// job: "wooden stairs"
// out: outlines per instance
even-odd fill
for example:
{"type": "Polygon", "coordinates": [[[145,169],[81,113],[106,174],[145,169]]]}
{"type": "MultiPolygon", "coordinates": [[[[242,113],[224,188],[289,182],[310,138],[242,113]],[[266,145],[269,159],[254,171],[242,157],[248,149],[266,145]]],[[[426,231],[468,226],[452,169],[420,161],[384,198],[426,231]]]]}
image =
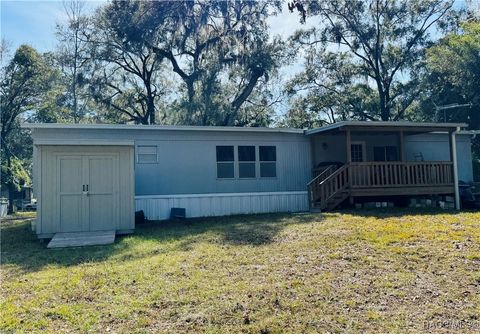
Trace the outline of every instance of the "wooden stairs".
{"type": "Polygon", "coordinates": [[[350,190],[348,180],[348,165],[345,165],[339,168],[333,165],[328,167],[307,184],[310,203],[311,212],[319,212],[325,210],[333,210],[337,207],[350,196],[350,190]]]}

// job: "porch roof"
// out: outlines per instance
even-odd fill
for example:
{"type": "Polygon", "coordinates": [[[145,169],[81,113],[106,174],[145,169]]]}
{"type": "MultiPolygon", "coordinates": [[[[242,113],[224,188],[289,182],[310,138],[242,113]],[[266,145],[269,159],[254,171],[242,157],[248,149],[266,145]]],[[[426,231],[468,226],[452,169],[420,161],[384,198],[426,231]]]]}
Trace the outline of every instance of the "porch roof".
{"type": "Polygon", "coordinates": [[[343,121],[318,128],[305,131],[306,136],[311,135],[336,131],[346,130],[347,128],[354,131],[373,131],[377,132],[382,131],[400,131],[420,133],[445,131],[446,132],[454,130],[458,128],[466,128],[468,125],[464,123],[425,123],[401,121],[394,122],[388,121],[343,121]]]}

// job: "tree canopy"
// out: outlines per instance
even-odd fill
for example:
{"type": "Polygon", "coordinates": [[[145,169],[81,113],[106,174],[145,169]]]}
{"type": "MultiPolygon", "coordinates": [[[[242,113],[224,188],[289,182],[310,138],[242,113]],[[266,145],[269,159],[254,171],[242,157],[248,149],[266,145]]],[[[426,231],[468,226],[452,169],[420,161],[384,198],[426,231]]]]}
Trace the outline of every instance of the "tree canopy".
{"type": "Polygon", "coordinates": [[[27,45],[22,45],[16,51],[12,59],[1,68],[0,94],[1,124],[1,147],[0,151],[1,157],[1,182],[11,193],[15,190],[19,190],[21,186],[30,184],[29,172],[29,159],[31,155],[31,144],[30,137],[19,128],[20,116],[33,112],[37,104],[41,101],[51,82],[51,76],[55,72],[48,65],[44,57],[31,47],[27,45]]]}
{"type": "Polygon", "coordinates": [[[432,41],[431,34],[447,23],[453,2],[440,0],[430,1],[402,0],[398,1],[376,0],[328,0],[326,1],[309,1],[306,10],[309,17],[319,17],[321,23],[318,27],[297,33],[293,39],[296,44],[307,50],[305,69],[291,84],[291,89],[307,89],[316,97],[323,94],[326,99],[316,99],[322,102],[314,107],[328,110],[327,115],[333,110],[341,118],[355,118],[369,120],[399,120],[406,117],[406,112],[418,93],[416,69],[422,58],[426,48],[432,41]],[[325,103],[333,96],[337,104],[325,103]]]}

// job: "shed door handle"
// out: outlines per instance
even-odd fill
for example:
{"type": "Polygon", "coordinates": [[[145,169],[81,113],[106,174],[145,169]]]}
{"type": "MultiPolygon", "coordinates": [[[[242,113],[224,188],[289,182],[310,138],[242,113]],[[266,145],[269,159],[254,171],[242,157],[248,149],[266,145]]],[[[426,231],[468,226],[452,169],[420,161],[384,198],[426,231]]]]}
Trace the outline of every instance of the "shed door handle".
{"type": "Polygon", "coordinates": [[[89,185],[86,185],[86,191],[88,192],[89,185]]]}
{"type": "Polygon", "coordinates": [[[85,191],[85,185],[83,185],[82,188],[83,191],[85,191]]]}

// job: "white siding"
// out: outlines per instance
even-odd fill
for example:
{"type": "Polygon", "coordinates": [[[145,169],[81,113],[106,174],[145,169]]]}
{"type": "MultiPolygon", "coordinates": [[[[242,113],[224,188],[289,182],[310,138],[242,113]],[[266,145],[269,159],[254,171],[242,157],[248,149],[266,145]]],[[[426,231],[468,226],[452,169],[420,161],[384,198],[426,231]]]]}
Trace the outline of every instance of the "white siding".
{"type": "Polygon", "coordinates": [[[186,217],[197,217],[222,216],[240,214],[249,214],[279,212],[300,212],[309,210],[307,191],[296,191],[293,192],[235,193],[213,194],[172,195],[152,196],[136,196],[135,200],[136,204],[136,210],[143,210],[147,219],[154,220],[162,220],[170,218],[170,208],[186,208],[186,217]]]}

